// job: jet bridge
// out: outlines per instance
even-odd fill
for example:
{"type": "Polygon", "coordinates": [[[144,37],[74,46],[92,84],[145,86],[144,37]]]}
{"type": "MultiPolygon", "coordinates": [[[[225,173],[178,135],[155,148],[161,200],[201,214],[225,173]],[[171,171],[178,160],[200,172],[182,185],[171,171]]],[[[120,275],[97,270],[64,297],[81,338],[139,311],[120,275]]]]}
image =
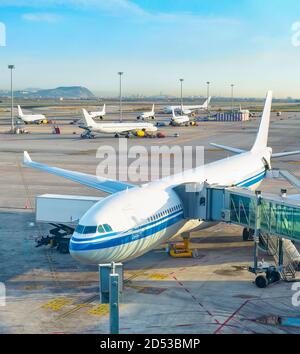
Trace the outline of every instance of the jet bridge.
{"type": "MultiPolygon", "coordinates": [[[[286,281],[294,280],[300,263],[300,255],[294,245],[294,242],[300,241],[300,197],[298,201],[292,196],[287,196],[285,190],[282,190],[280,195],[250,191],[246,189],[233,187],[227,187],[216,185],[210,185],[205,182],[201,184],[197,183],[187,183],[173,188],[181,200],[183,207],[184,218],[189,219],[200,219],[213,222],[225,222],[239,225],[244,227],[243,235],[253,236],[254,244],[254,265],[248,269],[257,275],[256,282],[257,286],[264,287],[271,283],[282,279],[286,281]],[[262,249],[274,257],[275,265],[270,266],[263,262],[259,262],[259,251],[262,249]]],[[[300,183],[293,175],[288,175],[288,171],[281,171],[278,175],[290,178],[294,186],[300,183]]]]}

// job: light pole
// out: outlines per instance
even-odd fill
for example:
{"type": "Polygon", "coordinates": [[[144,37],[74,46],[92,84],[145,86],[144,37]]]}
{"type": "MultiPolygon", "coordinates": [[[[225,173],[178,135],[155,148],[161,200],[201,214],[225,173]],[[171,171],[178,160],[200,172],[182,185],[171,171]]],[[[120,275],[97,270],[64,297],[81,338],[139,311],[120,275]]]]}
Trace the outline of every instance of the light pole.
{"type": "Polygon", "coordinates": [[[207,86],[207,100],[209,97],[210,89],[209,84],[210,86],[210,82],[208,81],[206,82],[207,86]]]}
{"type": "Polygon", "coordinates": [[[231,84],[231,104],[232,112],[232,114],[234,109],[233,108],[233,90],[235,85],[233,84],[231,84]]]}
{"type": "Polygon", "coordinates": [[[13,111],[13,69],[16,67],[13,65],[8,65],[8,69],[10,69],[11,73],[11,131],[13,134],[14,130],[14,126],[13,111]]]}
{"type": "Polygon", "coordinates": [[[121,123],[123,118],[122,115],[122,78],[123,72],[118,72],[119,78],[119,106],[120,118],[121,123]]]}
{"type": "Polygon", "coordinates": [[[183,83],[184,79],[182,78],[180,79],[181,89],[181,115],[183,115],[183,83]]]}

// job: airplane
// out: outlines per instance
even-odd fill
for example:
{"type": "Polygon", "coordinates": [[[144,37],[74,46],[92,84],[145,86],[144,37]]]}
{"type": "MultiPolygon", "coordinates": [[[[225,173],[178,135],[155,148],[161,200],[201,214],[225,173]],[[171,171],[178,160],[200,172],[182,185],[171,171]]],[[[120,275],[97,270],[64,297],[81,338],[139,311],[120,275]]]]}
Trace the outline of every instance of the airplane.
{"type": "Polygon", "coordinates": [[[155,118],[154,103],[152,106],[152,110],[148,112],[144,112],[140,114],[137,118],[137,119],[141,119],[142,120],[151,118],[153,119],[155,118]]]}
{"type": "Polygon", "coordinates": [[[17,118],[21,120],[26,124],[33,123],[41,123],[45,121],[49,122],[48,121],[44,114],[23,114],[22,110],[19,104],[18,106],[18,114],[17,118]]]}
{"type": "Polygon", "coordinates": [[[89,113],[91,117],[91,118],[95,119],[93,118],[98,118],[98,117],[102,120],[103,118],[106,114],[106,104],[104,104],[102,110],[100,111],[93,111],[89,112],[89,113]]]}
{"type": "Polygon", "coordinates": [[[42,170],[110,194],[110,195],[92,206],[81,218],[70,240],[69,248],[71,256],[82,263],[96,264],[114,262],[123,262],[140,256],[151,250],[160,244],[184,232],[189,232],[212,226],[210,222],[197,219],[183,219],[183,206],[174,188],[184,183],[193,182],[215,184],[223,186],[236,186],[255,190],[265,177],[267,171],[271,169],[271,159],[291,155],[300,154],[300,151],[273,153],[272,148],[268,147],[268,136],[272,98],[272,91],[267,93],[264,109],[254,144],[250,150],[244,150],[237,148],[215,144],[214,145],[236,155],[220,160],[139,186],[119,181],[53,167],[32,161],[28,153],[24,152],[24,166],[42,170]]]}
{"type": "Polygon", "coordinates": [[[211,100],[211,96],[201,105],[191,105],[167,106],[163,109],[164,113],[172,113],[173,108],[176,112],[187,115],[191,114],[195,111],[208,110],[210,101],[211,100]]]}
{"type": "Polygon", "coordinates": [[[184,125],[188,125],[190,121],[190,118],[186,115],[176,116],[173,107],[172,112],[172,117],[170,123],[170,125],[177,126],[184,125]]]}
{"type": "Polygon", "coordinates": [[[87,131],[80,136],[85,137],[92,137],[92,134],[95,133],[114,134],[116,138],[124,134],[128,139],[131,133],[136,133],[140,136],[144,136],[146,132],[147,133],[152,133],[157,132],[157,128],[151,123],[122,122],[100,123],[95,122],[87,111],[84,109],[82,109],[84,125],[80,125],[79,127],[87,131]]]}

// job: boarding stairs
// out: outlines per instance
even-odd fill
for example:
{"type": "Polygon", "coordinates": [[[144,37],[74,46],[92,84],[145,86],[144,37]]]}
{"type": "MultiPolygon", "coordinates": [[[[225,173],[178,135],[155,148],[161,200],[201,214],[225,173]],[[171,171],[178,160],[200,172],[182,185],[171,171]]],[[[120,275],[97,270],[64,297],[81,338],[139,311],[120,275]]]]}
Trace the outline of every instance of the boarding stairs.
{"type": "Polygon", "coordinates": [[[283,240],[283,255],[282,264],[281,266],[280,253],[280,238],[276,237],[263,232],[260,232],[260,242],[261,246],[268,254],[274,258],[274,261],[280,272],[282,279],[286,281],[292,281],[296,278],[299,267],[300,256],[297,250],[292,241],[288,240],[283,240]]]}

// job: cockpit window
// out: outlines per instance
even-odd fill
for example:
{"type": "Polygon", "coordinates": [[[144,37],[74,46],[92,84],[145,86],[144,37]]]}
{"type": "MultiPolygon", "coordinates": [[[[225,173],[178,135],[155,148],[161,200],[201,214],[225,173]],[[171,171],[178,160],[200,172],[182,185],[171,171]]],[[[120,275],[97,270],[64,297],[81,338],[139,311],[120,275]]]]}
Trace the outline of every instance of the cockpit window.
{"type": "Polygon", "coordinates": [[[105,231],[103,225],[99,225],[98,228],[98,232],[100,233],[104,233],[105,231]]]}
{"type": "Polygon", "coordinates": [[[104,224],[103,226],[106,232],[111,232],[112,230],[111,226],[107,224],[104,224]]]}
{"type": "Polygon", "coordinates": [[[99,225],[98,228],[98,232],[100,233],[111,232],[112,230],[111,226],[107,224],[102,224],[104,225],[99,225]]]}
{"type": "Polygon", "coordinates": [[[86,226],[78,224],[75,230],[75,232],[79,233],[80,234],[91,234],[96,233],[97,229],[97,227],[95,226],[86,226]]]}
{"type": "Polygon", "coordinates": [[[95,234],[98,230],[98,233],[102,233],[111,232],[112,230],[111,226],[107,224],[99,225],[98,227],[96,226],[86,226],[78,224],[75,230],[75,232],[79,233],[80,234],[95,234]]]}

